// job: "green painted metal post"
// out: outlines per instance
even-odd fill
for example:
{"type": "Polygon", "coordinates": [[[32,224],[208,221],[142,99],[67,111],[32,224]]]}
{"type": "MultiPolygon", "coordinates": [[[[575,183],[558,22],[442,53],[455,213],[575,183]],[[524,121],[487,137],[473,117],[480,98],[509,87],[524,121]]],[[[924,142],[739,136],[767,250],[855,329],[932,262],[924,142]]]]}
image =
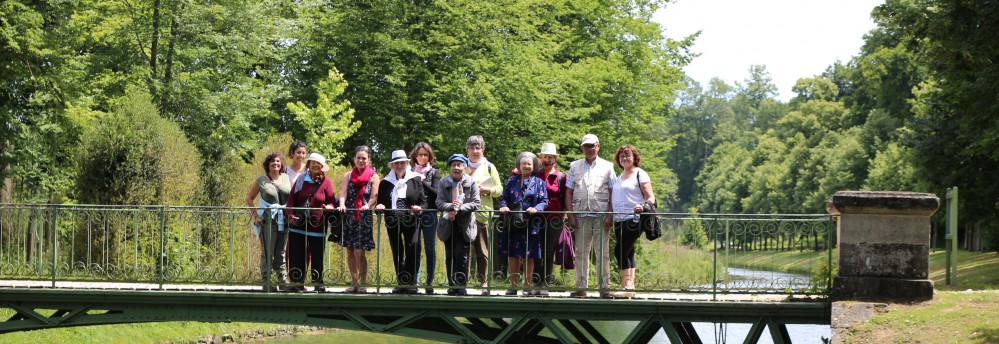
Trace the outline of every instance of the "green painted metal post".
{"type": "MultiPolygon", "coordinates": [[[[375,289],[379,294],[381,291],[382,282],[381,275],[381,255],[380,257],[381,250],[375,250],[376,258],[376,266],[375,281],[376,285],[375,289]]],[[[371,213],[373,224],[373,228],[378,230],[377,237],[377,246],[382,248],[381,243],[382,217],[385,215],[378,215],[376,216],[374,212],[371,213]]],[[[367,280],[365,275],[362,279],[367,280]]]]}
{"type": "MultiPolygon", "coordinates": [[[[712,281],[713,290],[712,295],[712,300],[717,302],[717,282],[718,254],[717,233],[713,233],[714,240],[712,240],[714,244],[714,248],[712,254],[713,258],[712,281]]],[[[726,224],[726,233],[727,231],[727,222],[726,224]]]]}
{"type": "MultiPolygon", "coordinates": [[[[827,228],[827,237],[826,241],[827,257],[827,272],[826,289],[827,293],[831,293],[834,276],[833,261],[833,250],[835,237],[834,236],[836,232],[834,228],[827,228]]],[[[826,226],[830,226],[835,222],[827,222],[826,226]]],[[[835,246],[838,248],[838,245],[835,246]]]]}
{"type": "Polygon", "coordinates": [[[159,262],[157,270],[158,279],[159,285],[159,289],[163,291],[163,287],[165,276],[164,266],[165,264],[165,224],[166,220],[165,215],[165,206],[160,206],[159,209],[160,229],[159,227],[160,237],[159,262]]]}
{"type": "Polygon", "coordinates": [[[55,288],[56,287],[57,273],[57,262],[58,252],[57,248],[58,240],[58,206],[53,206],[52,233],[52,249],[53,253],[52,258],[52,287],[55,288]]]}
{"type": "Polygon", "coordinates": [[[958,187],[947,188],[946,198],[947,202],[946,233],[945,237],[946,257],[946,285],[952,286],[957,284],[957,248],[958,202],[958,187]]]}

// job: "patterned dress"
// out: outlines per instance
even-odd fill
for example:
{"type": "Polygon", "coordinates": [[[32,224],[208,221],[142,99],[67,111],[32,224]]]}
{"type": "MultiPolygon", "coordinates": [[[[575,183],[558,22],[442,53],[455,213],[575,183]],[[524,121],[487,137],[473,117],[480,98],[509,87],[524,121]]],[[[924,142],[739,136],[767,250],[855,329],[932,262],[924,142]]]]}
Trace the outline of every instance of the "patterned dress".
{"type": "MultiPolygon", "coordinates": [[[[527,229],[514,230],[500,229],[505,232],[497,233],[500,237],[499,246],[500,255],[508,257],[521,258],[531,258],[538,259],[542,258],[542,252],[540,230],[544,221],[539,215],[529,216],[525,214],[528,224],[527,229]]],[[[522,177],[518,175],[509,178],[500,201],[500,207],[509,207],[515,203],[520,203],[520,209],[524,210],[533,207],[539,211],[544,211],[548,202],[546,182],[535,176],[527,178],[526,183],[522,183],[522,177]]]]}
{"type": "MultiPolygon", "coordinates": [[[[342,246],[347,248],[362,249],[370,251],[375,248],[375,243],[373,239],[373,218],[370,210],[361,212],[359,220],[355,220],[354,211],[348,210],[344,220],[346,225],[343,231],[342,246]]],[[[355,200],[359,190],[353,184],[348,182],[346,200],[348,204],[353,204],[353,200],[355,200]]],[[[370,180],[364,188],[362,195],[366,203],[370,198],[373,183],[370,180]]]]}

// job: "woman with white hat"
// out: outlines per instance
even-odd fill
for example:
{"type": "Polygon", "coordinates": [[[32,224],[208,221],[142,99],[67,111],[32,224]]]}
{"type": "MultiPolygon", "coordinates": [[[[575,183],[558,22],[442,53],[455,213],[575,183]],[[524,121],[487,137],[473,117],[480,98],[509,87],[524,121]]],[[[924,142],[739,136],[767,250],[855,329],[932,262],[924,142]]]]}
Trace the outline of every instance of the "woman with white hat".
{"type": "Polygon", "coordinates": [[[311,265],[310,276],[317,292],[324,292],[323,275],[324,250],[326,246],[324,212],[335,210],[336,192],[330,180],[324,175],[329,169],[325,157],[317,153],[312,153],[306,162],[307,173],[299,177],[295,182],[288,200],[288,206],[295,208],[285,209],[289,224],[289,243],[288,252],[291,269],[289,273],[293,285],[287,290],[298,292],[304,291],[305,272],[308,265],[311,265]]]}
{"type": "Polygon", "coordinates": [[[535,285],[538,289],[532,294],[540,296],[548,296],[547,288],[554,282],[555,276],[554,271],[555,251],[564,226],[565,209],[564,201],[566,186],[566,174],[559,170],[556,164],[558,157],[557,146],[553,143],[548,142],[543,144],[539,153],[539,157],[541,164],[541,170],[538,175],[545,183],[548,196],[548,204],[545,208],[547,212],[541,216],[545,219],[542,231],[542,241],[543,256],[541,260],[537,262],[539,273],[533,276],[535,285]]]}
{"type": "Polygon", "coordinates": [[[416,287],[419,261],[420,244],[418,232],[420,224],[420,213],[428,205],[419,174],[409,169],[409,161],[404,150],[397,150],[392,152],[389,164],[391,170],[385,178],[380,182],[375,212],[385,212],[386,225],[389,242],[393,257],[393,263],[397,275],[396,280],[398,286],[393,289],[392,294],[415,294],[419,291],[416,287]]]}
{"type": "Polygon", "coordinates": [[[340,188],[339,211],[347,211],[344,220],[345,224],[340,244],[347,249],[347,259],[353,285],[345,290],[349,293],[366,293],[367,267],[366,252],[375,248],[375,243],[373,237],[373,221],[370,210],[376,203],[380,182],[380,178],[371,165],[371,149],[367,146],[357,146],[353,157],[354,168],[344,174],[340,188]]]}

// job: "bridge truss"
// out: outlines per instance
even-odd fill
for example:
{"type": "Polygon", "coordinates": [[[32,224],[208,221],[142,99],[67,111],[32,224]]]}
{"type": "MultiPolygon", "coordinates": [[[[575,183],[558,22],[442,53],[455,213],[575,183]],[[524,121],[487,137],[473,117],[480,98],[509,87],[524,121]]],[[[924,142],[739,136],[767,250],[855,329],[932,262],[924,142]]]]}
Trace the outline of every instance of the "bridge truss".
{"type": "Polygon", "coordinates": [[[786,324],[829,324],[831,305],[827,302],[761,302],[580,299],[557,297],[547,298],[407,295],[295,294],[218,291],[97,290],[38,288],[3,288],[0,292],[0,306],[12,310],[13,315],[0,324],[0,333],[49,328],[107,324],[177,321],[281,323],[366,331],[460,343],[646,343],[662,329],[672,343],[701,343],[692,322],[747,323],[753,324],[744,342],[755,343],[766,333],[777,343],[790,343],[786,324]],[[616,337],[600,328],[631,328],[624,337],[616,337]],[[615,326],[594,326],[601,322],[613,322],[615,326]]]}

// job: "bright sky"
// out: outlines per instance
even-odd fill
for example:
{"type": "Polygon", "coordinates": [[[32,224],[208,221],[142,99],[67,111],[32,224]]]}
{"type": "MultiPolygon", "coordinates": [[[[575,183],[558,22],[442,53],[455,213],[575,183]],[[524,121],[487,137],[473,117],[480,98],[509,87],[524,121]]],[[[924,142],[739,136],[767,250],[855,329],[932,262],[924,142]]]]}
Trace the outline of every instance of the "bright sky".
{"type": "Polygon", "coordinates": [[[791,89],[798,79],[820,74],[837,60],[846,62],[859,53],[864,34],[875,27],[869,15],[875,6],[882,4],[884,0],[676,0],[657,13],[654,19],[664,27],[666,36],[677,39],[702,30],[701,35],[695,40],[692,52],[701,54],[684,69],[687,75],[705,87],[712,77],[718,77],[730,84],[747,78],[750,65],[765,65],[779,91],[779,99],[786,101],[793,96],[791,89]]]}

